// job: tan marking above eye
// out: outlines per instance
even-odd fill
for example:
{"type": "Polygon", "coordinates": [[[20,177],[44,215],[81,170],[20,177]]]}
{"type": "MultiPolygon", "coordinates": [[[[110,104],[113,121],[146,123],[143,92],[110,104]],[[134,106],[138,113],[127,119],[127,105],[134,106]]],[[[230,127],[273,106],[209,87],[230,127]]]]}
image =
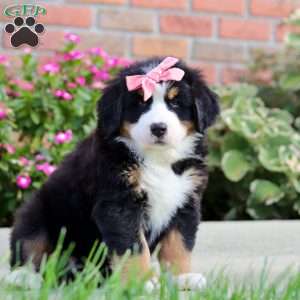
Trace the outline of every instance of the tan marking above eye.
{"type": "Polygon", "coordinates": [[[169,89],[167,95],[167,96],[169,100],[173,100],[179,93],[179,88],[177,87],[173,87],[169,89]]]}

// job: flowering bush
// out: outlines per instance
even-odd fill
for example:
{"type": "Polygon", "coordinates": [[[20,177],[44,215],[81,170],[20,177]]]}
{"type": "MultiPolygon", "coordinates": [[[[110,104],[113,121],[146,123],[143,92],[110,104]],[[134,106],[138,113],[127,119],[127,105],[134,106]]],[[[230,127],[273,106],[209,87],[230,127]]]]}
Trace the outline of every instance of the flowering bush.
{"type": "Polygon", "coordinates": [[[0,55],[0,210],[0,225],[9,224],[14,211],[27,194],[40,187],[45,178],[52,173],[65,154],[71,150],[78,141],[91,132],[95,127],[95,106],[97,101],[101,96],[101,91],[107,81],[129,62],[127,61],[109,56],[102,48],[93,48],[83,52],[76,49],[79,39],[78,35],[70,34],[65,35],[66,42],[62,51],[57,52],[53,58],[46,63],[40,63],[27,49],[21,59],[21,65],[12,70],[11,63],[7,57],[0,55]]]}

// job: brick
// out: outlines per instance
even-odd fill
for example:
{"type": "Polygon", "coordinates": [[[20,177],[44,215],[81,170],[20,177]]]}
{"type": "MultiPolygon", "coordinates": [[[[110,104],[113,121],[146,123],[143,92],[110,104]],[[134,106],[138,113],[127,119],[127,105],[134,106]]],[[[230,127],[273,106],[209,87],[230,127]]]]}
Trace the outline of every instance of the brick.
{"type": "Polygon", "coordinates": [[[184,39],[176,39],[157,37],[146,37],[136,36],[133,40],[133,55],[138,57],[165,56],[170,55],[178,57],[186,57],[188,50],[188,42],[184,39]]]}
{"type": "Polygon", "coordinates": [[[224,67],[221,72],[221,82],[224,84],[229,84],[237,82],[242,81],[245,77],[247,73],[246,69],[245,69],[241,67],[240,68],[234,67],[224,67]]]}
{"type": "Polygon", "coordinates": [[[38,47],[38,50],[56,50],[61,49],[64,41],[64,32],[58,31],[52,31],[46,30],[44,34],[42,35],[41,36],[40,43],[38,47]]]}
{"type": "Polygon", "coordinates": [[[237,14],[242,15],[245,9],[244,4],[244,0],[228,0],[224,1],[216,0],[194,0],[193,3],[193,8],[200,11],[207,12],[228,13],[237,14]]]}
{"type": "Polygon", "coordinates": [[[299,26],[295,26],[283,24],[281,24],[277,26],[276,31],[276,40],[281,42],[282,41],[284,40],[285,36],[289,33],[300,33],[300,29],[299,26]]]}
{"type": "Polygon", "coordinates": [[[169,15],[161,16],[160,23],[161,32],[166,33],[171,33],[187,35],[199,36],[203,36],[208,37],[212,35],[212,19],[209,17],[189,16],[169,15]]]}
{"type": "Polygon", "coordinates": [[[204,80],[209,84],[213,84],[217,82],[216,66],[213,64],[211,64],[199,62],[198,63],[194,63],[192,66],[200,71],[203,76],[204,80]]]}
{"type": "Polygon", "coordinates": [[[225,18],[221,18],[219,28],[219,33],[221,37],[226,38],[238,39],[247,40],[268,40],[271,35],[271,25],[268,21],[251,20],[235,19],[225,18]]]}
{"type": "MultiPolygon", "coordinates": [[[[80,33],[81,41],[77,48],[80,50],[85,50],[94,47],[100,47],[107,51],[111,55],[124,56],[127,49],[127,39],[123,35],[119,34],[114,35],[110,34],[80,33]]],[[[46,50],[55,51],[62,48],[64,41],[64,37],[65,33],[62,31],[51,31],[47,30],[44,34],[40,36],[40,42],[37,47],[32,49],[33,52],[46,50]]],[[[13,49],[9,41],[9,36],[5,34],[4,37],[4,46],[9,49],[13,49]]]]}
{"type": "Polygon", "coordinates": [[[252,0],[251,2],[250,11],[252,15],[259,16],[263,16],[282,17],[286,17],[297,7],[299,7],[299,0],[252,0]]]}
{"type": "Polygon", "coordinates": [[[78,3],[89,4],[125,4],[126,2],[126,0],[68,0],[68,2],[78,3]]]}
{"type": "Polygon", "coordinates": [[[137,6],[151,8],[166,8],[179,9],[186,8],[187,6],[188,0],[131,0],[131,4],[137,6]]]}
{"type": "Polygon", "coordinates": [[[103,28],[112,29],[116,29],[132,31],[145,32],[149,32],[153,31],[154,27],[154,16],[152,13],[136,11],[128,10],[123,11],[109,10],[104,10],[106,11],[100,10],[100,26],[103,28]]]}
{"type": "Polygon", "coordinates": [[[84,50],[94,47],[101,47],[111,55],[121,56],[125,56],[128,47],[127,46],[128,42],[126,37],[122,34],[97,33],[86,33],[82,34],[81,32],[80,36],[81,38],[81,42],[79,45],[79,49],[84,50]]]}
{"type": "Polygon", "coordinates": [[[46,16],[39,16],[37,19],[38,21],[44,23],[42,24],[58,25],[78,27],[89,27],[92,22],[92,12],[90,8],[86,7],[76,7],[61,5],[45,5],[47,12],[46,16]]]}
{"type": "Polygon", "coordinates": [[[230,45],[223,43],[214,43],[202,42],[200,41],[195,43],[192,53],[192,58],[196,60],[227,62],[246,62],[246,53],[244,47],[236,45],[230,45]]]}

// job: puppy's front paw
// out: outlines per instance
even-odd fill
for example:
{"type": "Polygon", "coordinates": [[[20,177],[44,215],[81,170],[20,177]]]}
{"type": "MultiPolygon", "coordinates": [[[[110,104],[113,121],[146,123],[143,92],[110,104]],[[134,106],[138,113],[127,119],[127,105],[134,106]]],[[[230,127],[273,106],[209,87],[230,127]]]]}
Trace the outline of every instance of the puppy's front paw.
{"type": "Polygon", "coordinates": [[[160,288],[160,284],[159,283],[158,278],[154,277],[152,279],[148,280],[145,284],[145,288],[146,292],[150,293],[160,288]]]}
{"type": "Polygon", "coordinates": [[[25,289],[40,289],[43,280],[40,274],[33,271],[26,267],[21,267],[14,270],[7,275],[1,280],[3,280],[5,284],[24,288],[25,289]]]}
{"type": "Polygon", "coordinates": [[[203,289],[206,285],[207,282],[205,277],[202,274],[198,273],[185,273],[187,274],[182,274],[175,277],[176,282],[178,286],[181,290],[198,290],[203,289]]]}

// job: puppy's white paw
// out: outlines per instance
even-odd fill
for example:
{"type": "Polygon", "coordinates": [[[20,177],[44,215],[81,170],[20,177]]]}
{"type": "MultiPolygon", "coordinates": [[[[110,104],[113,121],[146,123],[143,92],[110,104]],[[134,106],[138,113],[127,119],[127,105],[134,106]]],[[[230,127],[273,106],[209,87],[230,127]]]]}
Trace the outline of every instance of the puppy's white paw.
{"type": "Polygon", "coordinates": [[[202,289],[206,286],[207,282],[205,277],[202,274],[198,273],[185,273],[187,274],[182,274],[175,277],[176,282],[178,286],[181,290],[198,290],[202,289]]]}
{"type": "Polygon", "coordinates": [[[4,283],[8,285],[12,285],[26,289],[40,289],[43,280],[41,275],[33,271],[26,267],[21,267],[14,270],[7,275],[3,278],[4,283]]]}
{"type": "Polygon", "coordinates": [[[145,284],[145,289],[147,293],[150,293],[160,288],[160,284],[159,283],[158,278],[154,277],[152,279],[148,280],[145,284]]]}

